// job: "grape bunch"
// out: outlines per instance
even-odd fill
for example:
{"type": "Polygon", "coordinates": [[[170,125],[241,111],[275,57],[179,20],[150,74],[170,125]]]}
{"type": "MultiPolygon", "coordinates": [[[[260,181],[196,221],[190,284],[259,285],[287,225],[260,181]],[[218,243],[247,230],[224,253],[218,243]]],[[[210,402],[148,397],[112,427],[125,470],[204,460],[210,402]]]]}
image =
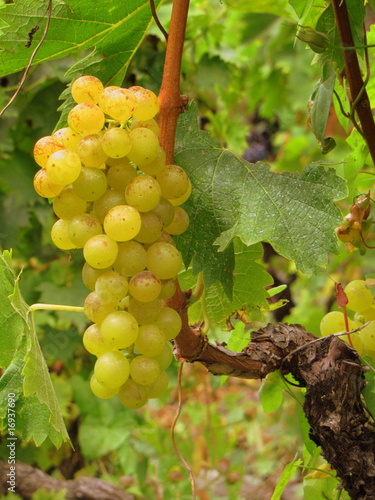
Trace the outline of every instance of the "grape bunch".
{"type": "Polygon", "coordinates": [[[92,323],[84,332],[83,343],[86,349],[97,358],[90,384],[92,392],[100,398],[107,399],[117,395],[125,407],[136,409],[144,405],[149,398],[157,398],[167,389],[168,381],[166,370],[174,358],[169,340],[175,339],[181,328],[181,318],[175,310],[165,305],[165,301],[173,296],[176,290],[175,279],[182,266],[182,258],[174,243],[173,236],[183,233],[189,225],[188,213],[180,206],[190,197],[191,183],[185,171],[179,166],[166,163],[166,156],[159,143],[156,116],[159,109],[157,96],[151,91],[135,85],[127,89],[115,86],[104,87],[100,80],[92,76],[83,76],[72,82],[71,93],[76,104],[68,115],[68,126],[38,140],[34,148],[34,159],[40,167],[34,178],[35,191],[43,197],[53,198],[53,209],[57,219],[51,230],[51,239],[56,246],[64,251],[82,248],[85,261],[82,272],[83,282],[90,291],[84,303],[84,313],[92,323]]]}
{"type": "MultiPolygon", "coordinates": [[[[359,354],[367,354],[375,360],[375,298],[367,286],[365,280],[353,280],[347,284],[344,290],[348,300],[346,308],[355,313],[353,318],[348,318],[349,326],[349,331],[356,329],[369,322],[369,324],[357,332],[351,335],[352,344],[359,354]]],[[[347,331],[343,312],[337,311],[331,311],[324,316],[320,324],[320,330],[322,337],[336,333],[347,331]]],[[[348,336],[340,336],[344,341],[349,342],[348,336]]]]}

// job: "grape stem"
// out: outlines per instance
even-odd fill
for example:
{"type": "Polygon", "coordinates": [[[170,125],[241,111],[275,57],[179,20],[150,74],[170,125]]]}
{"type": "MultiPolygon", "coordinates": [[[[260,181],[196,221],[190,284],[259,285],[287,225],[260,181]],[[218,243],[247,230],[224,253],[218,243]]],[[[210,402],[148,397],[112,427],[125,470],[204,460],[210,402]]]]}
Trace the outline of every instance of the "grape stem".
{"type": "Polygon", "coordinates": [[[30,312],[33,312],[37,310],[46,310],[57,311],[76,312],[84,312],[84,308],[79,306],[62,305],[58,304],[49,304],[37,303],[30,306],[29,309],[30,312]]]}

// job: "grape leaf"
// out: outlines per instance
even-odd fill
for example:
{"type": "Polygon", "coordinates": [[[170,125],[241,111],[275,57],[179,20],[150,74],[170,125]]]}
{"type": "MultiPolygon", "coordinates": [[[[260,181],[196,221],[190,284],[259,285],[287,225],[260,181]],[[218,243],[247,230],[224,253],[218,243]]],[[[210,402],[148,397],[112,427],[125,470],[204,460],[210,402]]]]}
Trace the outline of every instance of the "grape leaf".
{"type": "Polygon", "coordinates": [[[23,441],[33,439],[38,447],[48,436],[57,448],[65,441],[69,440],[47,367],[39,345],[33,325],[28,314],[28,307],[21,296],[18,285],[18,280],[11,266],[11,257],[9,252],[4,252],[0,257],[0,319],[0,366],[5,369],[0,381],[0,425],[3,430],[6,425],[6,401],[9,393],[13,393],[16,404],[16,428],[23,441]]]}
{"type": "Polygon", "coordinates": [[[199,129],[194,108],[192,105],[189,110],[180,117],[177,136],[175,162],[187,170],[193,185],[193,193],[185,206],[192,220],[191,227],[178,239],[186,265],[192,260],[194,272],[204,270],[210,277],[210,282],[219,281],[228,286],[230,279],[228,264],[232,255],[232,239],[238,236],[247,246],[263,241],[269,242],[279,254],[296,262],[297,267],[306,275],[310,275],[327,264],[327,252],[337,253],[338,249],[334,228],[342,222],[341,212],[333,202],[347,196],[346,182],[335,174],[335,170],[316,163],[308,165],[301,174],[287,171],[280,174],[270,170],[270,165],[263,163],[250,164],[224,148],[199,129]],[[224,253],[220,258],[213,245],[219,245],[219,250],[224,253]]]}
{"type": "MultiPolygon", "coordinates": [[[[68,2],[56,1],[53,5],[48,33],[37,53],[33,65],[53,59],[65,57],[77,51],[92,50],[87,56],[76,64],[77,68],[99,77],[107,84],[121,83],[128,64],[139,45],[152,19],[149,0],[128,0],[121,2],[114,0],[103,2],[94,2],[90,0],[69,0],[68,2]]],[[[8,75],[21,70],[27,66],[32,51],[41,39],[46,22],[48,1],[32,0],[25,1],[17,0],[13,3],[5,6],[0,11],[0,20],[7,25],[2,31],[0,45],[2,49],[2,62],[0,76],[8,75]],[[29,40],[29,34],[36,25],[40,28],[35,32],[30,48],[25,47],[29,40]]],[[[159,4],[160,0],[154,3],[159,4]]]]}

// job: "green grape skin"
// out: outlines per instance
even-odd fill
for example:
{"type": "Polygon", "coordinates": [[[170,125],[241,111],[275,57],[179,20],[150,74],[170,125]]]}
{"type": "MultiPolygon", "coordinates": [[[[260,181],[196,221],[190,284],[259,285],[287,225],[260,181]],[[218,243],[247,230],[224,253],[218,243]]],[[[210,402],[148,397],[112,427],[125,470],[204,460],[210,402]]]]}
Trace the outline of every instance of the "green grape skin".
{"type": "Polygon", "coordinates": [[[154,243],[167,243],[175,247],[176,247],[175,241],[171,235],[165,231],[162,231],[162,232],[159,238],[153,242],[149,244],[145,244],[144,246],[147,251],[154,243]]]}
{"type": "Polygon", "coordinates": [[[158,148],[157,154],[154,160],[145,164],[137,163],[139,169],[146,174],[150,175],[155,176],[165,168],[166,162],[166,154],[164,150],[160,147],[158,148]]]}
{"type": "Polygon", "coordinates": [[[157,137],[151,129],[140,127],[130,131],[129,136],[131,143],[131,147],[127,157],[133,162],[138,165],[146,165],[153,162],[158,156],[160,145],[157,137]]]}
{"type": "Polygon", "coordinates": [[[162,309],[162,301],[159,299],[148,303],[140,302],[133,298],[131,298],[129,302],[128,310],[136,319],[139,325],[151,324],[155,322],[162,309]]]}
{"type": "Polygon", "coordinates": [[[373,297],[371,292],[366,286],[366,282],[362,280],[354,280],[347,284],[344,290],[348,300],[346,307],[356,312],[361,312],[367,309],[372,306],[373,301],[373,297]]]}
{"type": "Polygon", "coordinates": [[[118,393],[120,402],[124,406],[129,409],[139,409],[147,403],[148,399],[148,393],[149,391],[147,386],[143,386],[134,382],[130,377],[126,383],[121,386],[118,393]]]}
{"type": "Polygon", "coordinates": [[[154,360],[155,359],[158,361],[159,365],[162,370],[166,370],[171,364],[173,360],[173,354],[171,346],[167,341],[164,346],[162,350],[158,355],[154,356],[154,360]]]}
{"type": "Polygon", "coordinates": [[[98,168],[102,166],[108,157],[108,156],[104,151],[102,145],[102,136],[98,134],[93,134],[83,137],[79,144],[77,149],[77,153],[81,160],[81,161],[85,166],[98,168]]]}
{"type": "Polygon", "coordinates": [[[185,171],[180,167],[176,165],[171,164],[166,166],[161,172],[156,175],[156,178],[159,183],[161,188],[161,192],[163,197],[170,200],[179,198],[186,194],[189,188],[189,179],[185,171]]]}
{"type": "Polygon", "coordinates": [[[146,251],[143,246],[139,243],[134,241],[126,241],[118,244],[118,255],[116,260],[113,266],[116,271],[125,276],[133,276],[138,273],[142,271],[146,268],[147,260],[147,255],[146,251]]]}
{"type": "Polygon", "coordinates": [[[99,97],[98,102],[99,107],[101,108],[104,113],[108,115],[109,114],[107,111],[106,104],[108,100],[110,94],[115,90],[120,89],[120,87],[118,86],[107,86],[109,87],[105,87],[99,97]]]}
{"type": "Polygon", "coordinates": [[[170,201],[164,198],[160,198],[160,199],[159,203],[151,210],[155,213],[161,218],[163,223],[163,227],[165,228],[171,224],[174,218],[175,212],[175,210],[173,206],[170,202],[170,201]]]}
{"type": "Polygon", "coordinates": [[[153,301],[157,299],[160,293],[161,289],[161,283],[159,279],[155,274],[149,271],[142,271],[132,277],[129,282],[129,293],[137,300],[141,302],[149,302],[153,301]]]}
{"type": "Polygon", "coordinates": [[[331,311],[324,316],[321,321],[320,326],[320,332],[322,336],[326,336],[337,333],[347,331],[346,329],[344,315],[341,311],[331,311]]]}
{"type": "Polygon", "coordinates": [[[83,248],[83,254],[86,261],[90,266],[99,269],[103,269],[112,266],[115,261],[117,257],[118,250],[118,246],[116,242],[106,235],[101,234],[91,237],[85,244],[83,248]]]}
{"type": "Polygon", "coordinates": [[[132,116],[136,104],[136,100],[132,92],[127,89],[116,87],[107,87],[101,96],[99,104],[102,108],[110,117],[119,122],[123,122],[129,120],[132,116]],[[108,92],[107,89],[111,89],[108,92]]]}
{"type": "Polygon", "coordinates": [[[130,125],[130,130],[141,127],[150,129],[154,132],[156,136],[158,136],[160,131],[160,128],[157,122],[154,118],[152,118],[148,120],[139,120],[135,119],[131,120],[130,125]]]}
{"type": "Polygon", "coordinates": [[[181,197],[170,200],[170,201],[174,207],[179,206],[186,202],[190,196],[192,191],[192,185],[190,179],[189,180],[189,186],[187,190],[181,197]]]}
{"type": "Polygon", "coordinates": [[[375,321],[370,321],[370,323],[365,327],[361,330],[359,335],[362,342],[364,348],[368,350],[373,351],[375,350],[375,321]]]}
{"type": "Polygon", "coordinates": [[[117,190],[111,189],[107,189],[104,193],[100,198],[94,201],[93,206],[93,213],[97,218],[102,225],[104,223],[104,219],[106,215],[110,209],[119,205],[125,205],[126,203],[124,193],[117,190]]]}
{"type": "Polygon", "coordinates": [[[77,153],[78,145],[82,138],[79,134],[69,127],[66,127],[59,129],[54,133],[52,137],[54,137],[57,141],[61,143],[62,149],[66,149],[77,153]]]}
{"type": "Polygon", "coordinates": [[[128,89],[132,92],[136,99],[136,105],[133,114],[133,118],[140,120],[150,120],[156,116],[159,111],[159,104],[157,96],[151,90],[147,89],[137,86],[133,86],[128,89]]]}
{"type": "Polygon", "coordinates": [[[180,316],[177,311],[169,307],[163,307],[156,321],[156,325],[162,330],[167,340],[171,340],[175,338],[180,332],[182,327],[182,321],[180,316]]]}
{"type": "Polygon", "coordinates": [[[101,170],[97,168],[93,167],[83,167],[78,177],[73,183],[73,189],[76,194],[82,199],[88,202],[92,202],[99,199],[106,192],[107,188],[107,181],[105,173],[101,170]]]}
{"type": "Polygon", "coordinates": [[[95,291],[88,294],[84,302],[84,313],[87,318],[94,323],[101,324],[104,319],[110,314],[117,311],[118,306],[118,302],[115,298],[113,301],[103,300],[95,291]]]}
{"type": "Polygon", "coordinates": [[[160,367],[156,359],[141,355],[135,357],[130,364],[130,375],[132,379],[138,384],[147,386],[155,382],[157,378],[160,373],[160,367]]]}
{"type": "Polygon", "coordinates": [[[75,153],[71,151],[62,149],[50,155],[46,165],[46,169],[50,180],[54,183],[66,186],[76,180],[80,174],[81,170],[81,162],[79,156],[75,153]]]}
{"type": "Polygon", "coordinates": [[[38,195],[44,198],[50,198],[55,196],[61,193],[64,188],[64,185],[55,184],[51,181],[47,172],[45,168],[41,168],[41,169],[37,171],[34,177],[33,181],[33,185],[35,190],[38,195]]]}
{"type": "Polygon", "coordinates": [[[76,105],[68,114],[68,126],[84,137],[85,136],[99,133],[103,127],[105,122],[105,117],[103,112],[95,103],[85,102],[76,105]]]}
{"type": "Polygon", "coordinates": [[[141,243],[152,243],[156,241],[162,235],[163,229],[163,223],[161,218],[157,214],[152,211],[148,212],[143,212],[140,214],[141,218],[141,226],[139,231],[135,237],[135,240],[141,243]]]}
{"type": "Polygon", "coordinates": [[[167,300],[173,297],[176,291],[176,285],[174,280],[172,279],[168,279],[170,280],[161,280],[161,291],[159,295],[159,298],[163,300],[167,300]]]}
{"type": "Polygon", "coordinates": [[[150,246],[147,251],[147,268],[155,274],[161,279],[170,279],[176,277],[182,266],[182,258],[180,252],[172,245],[161,241],[150,246]]]}
{"type": "Polygon", "coordinates": [[[164,393],[167,391],[169,384],[169,378],[167,374],[164,370],[161,370],[161,371],[158,376],[154,383],[150,384],[148,387],[149,391],[148,395],[149,399],[153,399],[158,398],[164,393]]]}
{"type": "Polygon", "coordinates": [[[68,186],[61,191],[53,200],[53,209],[56,216],[62,219],[72,219],[74,216],[85,213],[87,208],[87,203],[78,196],[75,193],[72,186],[68,186]]]}
{"type": "Polygon", "coordinates": [[[92,267],[86,262],[85,262],[82,268],[82,280],[84,284],[89,290],[94,291],[96,282],[99,276],[104,273],[111,270],[111,268],[110,267],[102,269],[97,269],[92,267]]]}
{"type": "Polygon", "coordinates": [[[155,208],[158,204],[160,200],[161,192],[158,182],[151,176],[145,174],[136,176],[127,184],[125,191],[125,197],[128,204],[134,207],[141,212],[147,212],[155,208]]]}
{"type": "Polygon", "coordinates": [[[128,205],[119,205],[110,209],[106,215],[103,223],[106,234],[116,241],[126,241],[130,240],[136,236],[140,230],[141,226],[141,217],[137,209],[128,205]]]}
{"type": "Polygon", "coordinates": [[[40,167],[45,168],[47,164],[48,160],[52,154],[60,150],[64,149],[64,148],[60,141],[56,137],[52,136],[46,136],[39,139],[35,144],[33,150],[33,155],[36,162],[40,167]]]}
{"type": "Polygon", "coordinates": [[[130,364],[126,356],[119,351],[109,351],[97,358],[94,368],[95,375],[98,382],[105,387],[112,388],[118,388],[124,384],[128,380],[130,371],[130,364]]]}
{"type": "MultiPolygon", "coordinates": [[[[111,166],[107,174],[107,178],[108,184],[111,188],[121,191],[125,191],[126,187],[133,178],[137,176],[136,170],[127,159],[122,159],[122,162],[116,165],[111,166]]],[[[126,204],[124,198],[124,204],[126,204]]]]}
{"type": "Polygon", "coordinates": [[[131,149],[131,142],[129,134],[126,130],[116,127],[106,131],[102,138],[102,145],[103,149],[107,155],[111,158],[121,158],[127,155],[131,149]]]}
{"type": "Polygon", "coordinates": [[[135,347],[139,352],[145,356],[150,357],[156,356],[161,353],[166,342],[166,337],[162,330],[155,324],[144,324],[139,327],[138,335],[135,343],[135,347]]]}
{"type": "Polygon", "coordinates": [[[79,248],[83,248],[86,242],[92,237],[97,235],[102,234],[102,227],[99,221],[93,216],[87,213],[83,213],[75,216],[71,219],[68,228],[68,233],[69,237],[74,244],[79,248]]]}
{"type": "Polygon", "coordinates": [[[100,96],[104,88],[102,83],[97,77],[89,75],[84,75],[84,76],[77,78],[73,83],[71,87],[71,94],[75,102],[79,104],[87,102],[97,104],[100,96]]]}
{"type": "Polygon", "coordinates": [[[116,271],[110,270],[99,275],[95,283],[95,290],[97,294],[101,297],[105,297],[109,295],[109,297],[115,297],[119,301],[123,299],[127,295],[128,289],[128,282],[126,278],[116,271]]]}
{"type": "Polygon", "coordinates": [[[113,347],[105,342],[102,337],[99,325],[94,323],[87,328],[84,333],[82,341],[85,348],[89,353],[95,355],[97,358],[106,352],[113,350],[113,347]]]}
{"type": "Polygon", "coordinates": [[[361,315],[363,315],[364,321],[364,322],[371,321],[375,320],[375,307],[373,306],[361,312],[361,315]]]}
{"type": "Polygon", "coordinates": [[[71,250],[77,248],[74,244],[69,237],[68,229],[70,221],[63,219],[59,219],[53,224],[51,231],[51,239],[56,247],[62,250],[71,250]]]}
{"type": "Polygon", "coordinates": [[[138,324],[133,315],[126,311],[117,311],[111,313],[104,318],[101,325],[101,334],[105,342],[114,348],[121,349],[125,349],[134,343],[138,335],[138,324]]]}
{"type": "Polygon", "coordinates": [[[184,209],[179,206],[176,206],[174,216],[172,221],[165,229],[169,234],[174,235],[179,235],[183,233],[188,229],[189,225],[189,217],[187,213],[184,209]]]}
{"type": "Polygon", "coordinates": [[[90,388],[93,394],[97,397],[101,399],[109,399],[117,395],[119,391],[119,388],[109,388],[104,386],[97,381],[95,374],[93,374],[90,380],[90,388]]]}

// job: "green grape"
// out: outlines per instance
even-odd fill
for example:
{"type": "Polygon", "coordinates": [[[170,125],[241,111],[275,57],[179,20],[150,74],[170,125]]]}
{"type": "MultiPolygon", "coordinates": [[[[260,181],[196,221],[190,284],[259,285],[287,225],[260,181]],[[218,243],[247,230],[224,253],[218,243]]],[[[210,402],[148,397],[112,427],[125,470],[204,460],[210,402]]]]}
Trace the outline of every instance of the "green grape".
{"type": "Polygon", "coordinates": [[[370,291],[366,286],[366,282],[362,280],[354,280],[348,283],[344,289],[346,295],[348,299],[347,308],[357,312],[362,312],[371,307],[373,301],[373,297],[370,291]]]}
{"type": "Polygon", "coordinates": [[[84,302],[84,313],[88,319],[94,323],[100,324],[108,315],[116,311],[118,307],[118,302],[114,297],[111,303],[108,299],[104,300],[95,292],[91,292],[86,298],[84,302]]]}
{"type": "Polygon", "coordinates": [[[174,235],[178,235],[184,233],[187,229],[189,225],[189,217],[187,213],[184,209],[179,206],[176,206],[174,216],[172,221],[165,229],[169,234],[174,235]]]}
{"type": "Polygon", "coordinates": [[[169,343],[165,343],[165,344],[161,352],[156,356],[153,357],[158,361],[159,365],[162,370],[166,370],[171,364],[173,359],[173,354],[171,345],[169,343]]]}
{"type": "Polygon", "coordinates": [[[166,198],[160,198],[160,199],[159,203],[151,210],[155,213],[161,218],[163,223],[163,227],[170,226],[168,225],[172,223],[174,217],[175,211],[175,210],[173,206],[170,202],[171,201],[164,199],[166,198]]]}
{"type": "Polygon", "coordinates": [[[98,102],[99,107],[100,107],[105,114],[109,114],[107,111],[106,104],[108,100],[111,93],[115,90],[120,89],[120,87],[118,86],[107,86],[109,87],[105,87],[99,97],[98,102]]]}
{"type": "Polygon", "coordinates": [[[53,197],[59,194],[64,188],[64,186],[55,183],[51,181],[47,172],[45,168],[41,168],[41,169],[37,171],[34,177],[33,181],[33,185],[35,190],[38,195],[42,197],[47,198],[53,197]]]}
{"type": "Polygon", "coordinates": [[[156,175],[164,169],[166,162],[166,155],[164,151],[160,146],[157,153],[157,155],[153,161],[146,164],[138,164],[138,168],[144,172],[146,174],[154,176],[156,175]]]}
{"type": "Polygon", "coordinates": [[[149,391],[148,395],[149,399],[153,399],[158,398],[168,389],[169,381],[169,379],[167,373],[163,370],[162,370],[155,381],[156,382],[154,382],[148,386],[149,391]]]}
{"type": "Polygon", "coordinates": [[[70,221],[63,219],[59,219],[53,224],[51,231],[51,237],[52,241],[56,247],[62,250],[69,250],[77,248],[74,244],[69,238],[68,229],[70,221]]]}
{"type": "Polygon", "coordinates": [[[375,321],[370,321],[369,325],[362,329],[359,334],[361,340],[364,348],[369,350],[371,351],[375,350],[375,321]]]}
{"type": "Polygon", "coordinates": [[[90,388],[94,395],[102,399],[109,399],[113,397],[118,394],[119,388],[109,388],[104,386],[97,381],[95,374],[93,374],[90,380],[90,388]]]}
{"type": "Polygon", "coordinates": [[[153,117],[152,119],[146,120],[139,120],[135,119],[131,120],[130,125],[130,130],[141,127],[148,128],[151,130],[158,136],[160,130],[159,126],[157,122],[153,117]]]}
{"type": "Polygon", "coordinates": [[[135,169],[131,164],[128,159],[123,158],[120,164],[111,166],[107,174],[107,178],[108,184],[111,188],[116,189],[120,191],[125,191],[125,189],[131,180],[136,177],[137,173],[135,169]]]}
{"type": "Polygon", "coordinates": [[[84,333],[82,341],[84,346],[88,352],[98,357],[106,352],[113,350],[113,347],[104,341],[101,335],[100,326],[94,323],[87,328],[84,333]]]}
{"type": "Polygon", "coordinates": [[[124,193],[117,190],[111,189],[107,189],[101,197],[94,201],[93,206],[93,213],[102,224],[104,223],[104,219],[109,210],[114,207],[120,205],[125,205],[126,203],[124,193]]]}
{"type": "Polygon", "coordinates": [[[141,212],[147,212],[155,208],[158,204],[160,200],[160,195],[161,191],[158,182],[153,177],[144,174],[135,176],[128,184],[125,190],[125,197],[128,204],[134,207],[141,212]]]}
{"type": "Polygon", "coordinates": [[[78,177],[81,171],[81,162],[79,156],[74,152],[67,150],[60,150],[50,155],[46,165],[46,169],[51,182],[65,186],[75,181],[78,177]]]}
{"type": "Polygon", "coordinates": [[[69,237],[74,244],[79,248],[83,248],[86,242],[92,237],[98,235],[102,233],[102,227],[99,221],[93,216],[86,213],[85,213],[74,216],[71,220],[68,227],[68,233],[69,237]]]}
{"type": "Polygon", "coordinates": [[[137,320],[139,325],[151,324],[155,322],[162,309],[162,300],[158,299],[154,301],[146,303],[138,301],[132,297],[129,302],[128,310],[137,320]]]}
{"type": "Polygon", "coordinates": [[[110,388],[117,388],[123,385],[127,381],[129,377],[130,365],[128,359],[119,351],[110,351],[102,355],[97,359],[94,367],[94,371],[97,381],[104,386],[110,388]]]}
{"type": "MultiPolygon", "coordinates": [[[[359,355],[363,355],[363,345],[360,336],[358,332],[352,334],[340,336],[341,341],[342,340],[349,345],[355,348],[359,355]],[[350,341],[349,339],[350,336],[350,341]]],[[[350,331],[358,328],[363,325],[360,323],[349,319],[349,325],[350,331]]]]}
{"type": "Polygon", "coordinates": [[[133,117],[138,120],[149,120],[155,117],[159,111],[159,104],[157,96],[150,90],[138,86],[134,86],[129,88],[129,89],[133,94],[136,98],[136,105],[133,113],[133,117]]]}
{"type": "Polygon", "coordinates": [[[86,243],[83,249],[83,254],[86,261],[90,266],[99,269],[103,269],[112,266],[116,259],[118,251],[118,246],[116,242],[106,235],[102,234],[91,237],[86,243]]]}
{"type": "Polygon", "coordinates": [[[168,279],[170,280],[161,280],[161,291],[159,295],[159,298],[163,300],[167,300],[174,296],[174,295],[176,291],[176,285],[174,280],[172,279],[168,279]]]}
{"type": "Polygon", "coordinates": [[[189,179],[185,171],[180,167],[176,165],[167,165],[161,172],[156,175],[156,178],[160,184],[162,196],[170,200],[179,198],[186,194],[186,193],[189,188],[189,179]]]}
{"type": "Polygon", "coordinates": [[[138,336],[138,330],[139,330],[137,321],[131,313],[124,311],[117,311],[111,313],[104,318],[101,327],[101,334],[105,342],[118,349],[123,349],[133,344],[138,336]]]}
{"type": "Polygon", "coordinates": [[[134,241],[128,241],[119,243],[118,248],[118,255],[113,267],[117,271],[121,274],[125,276],[132,276],[144,270],[146,266],[147,262],[147,255],[146,251],[142,245],[134,241]]]}
{"type": "Polygon", "coordinates": [[[97,134],[92,134],[82,138],[77,148],[77,152],[83,164],[88,167],[94,167],[98,168],[102,166],[108,157],[108,156],[104,151],[102,145],[102,136],[97,134]]]}
{"type": "Polygon", "coordinates": [[[109,87],[110,91],[107,91],[102,94],[100,101],[100,105],[110,117],[119,122],[123,122],[129,120],[132,116],[134,109],[136,105],[136,100],[133,93],[127,89],[121,88],[115,88],[109,87]]]}
{"type": "Polygon", "coordinates": [[[156,324],[163,332],[165,334],[166,340],[171,340],[175,338],[180,332],[182,327],[182,321],[180,316],[177,311],[169,307],[163,307],[156,321],[156,324]]]}
{"type": "Polygon", "coordinates": [[[373,306],[365,310],[360,314],[362,314],[364,318],[364,322],[371,321],[375,320],[375,307],[373,306]]]}
{"type": "Polygon", "coordinates": [[[133,276],[129,282],[129,293],[136,299],[141,302],[149,302],[153,301],[157,299],[160,293],[161,289],[161,284],[159,278],[153,273],[149,271],[143,271],[133,276]]]}
{"type": "Polygon", "coordinates": [[[189,197],[190,197],[192,190],[192,185],[190,179],[189,180],[189,186],[186,192],[181,197],[170,200],[173,206],[177,206],[181,205],[186,202],[189,197]]]}
{"type": "Polygon", "coordinates": [[[162,242],[158,242],[150,246],[147,251],[147,268],[155,274],[161,279],[167,279],[174,278],[180,272],[182,265],[182,258],[180,252],[171,244],[162,242]]]}
{"type": "Polygon", "coordinates": [[[105,173],[97,168],[93,167],[83,167],[79,176],[73,183],[73,188],[75,193],[82,199],[86,201],[91,202],[99,199],[105,192],[107,188],[107,182],[106,178],[105,173]]]}
{"type": "Polygon", "coordinates": [[[130,375],[132,379],[138,384],[146,386],[151,384],[155,382],[157,378],[160,373],[160,367],[156,359],[141,355],[135,357],[130,364],[130,375]]]}
{"type": "Polygon", "coordinates": [[[102,297],[107,295],[116,297],[115,298],[119,301],[123,299],[127,295],[128,289],[128,283],[127,279],[116,271],[111,270],[100,274],[97,279],[95,285],[95,290],[98,295],[102,297]]]}
{"type": "Polygon", "coordinates": [[[344,315],[341,311],[331,311],[324,316],[321,321],[320,326],[320,332],[322,336],[326,336],[337,333],[347,331],[346,329],[344,315]]]}
{"type": "Polygon", "coordinates": [[[112,158],[121,158],[127,155],[131,148],[131,141],[129,133],[125,130],[121,128],[116,127],[110,129],[106,131],[102,137],[102,145],[103,149],[108,156],[112,158]]]}
{"type": "Polygon", "coordinates": [[[71,89],[71,93],[73,98],[76,103],[83,103],[87,102],[97,104],[100,96],[104,88],[102,83],[99,79],[94,76],[89,75],[85,75],[76,79],[73,83],[71,89]]]}
{"type": "Polygon", "coordinates": [[[61,143],[63,148],[77,153],[78,145],[82,138],[79,134],[69,127],[65,127],[57,130],[53,135],[56,140],[61,143]]]}
{"type": "Polygon", "coordinates": [[[87,208],[87,202],[78,197],[71,186],[69,186],[64,189],[54,198],[53,203],[53,208],[54,212],[59,218],[66,219],[72,219],[74,216],[85,213],[87,208]]]}
{"type": "Polygon", "coordinates": [[[157,214],[152,211],[148,212],[144,212],[140,214],[141,218],[141,226],[139,231],[135,237],[135,240],[141,243],[152,243],[156,241],[161,235],[163,231],[163,223],[161,218],[157,214]]]}
{"type": "Polygon", "coordinates": [[[129,135],[131,142],[131,148],[128,154],[128,158],[133,162],[144,166],[152,162],[157,158],[159,151],[160,146],[158,138],[151,129],[140,127],[134,129],[130,131],[129,135]]]}
{"type": "Polygon", "coordinates": [[[130,240],[136,236],[140,230],[141,226],[141,217],[139,213],[135,208],[128,205],[119,205],[110,209],[106,215],[103,223],[105,232],[113,239],[117,241],[126,241],[130,240]]]}
{"type": "Polygon", "coordinates": [[[167,243],[175,247],[177,247],[173,238],[168,232],[164,231],[163,231],[159,238],[155,241],[150,244],[145,245],[146,250],[154,243],[167,243]]]}
{"type": "Polygon", "coordinates": [[[111,270],[111,268],[97,269],[96,269],[92,267],[86,262],[85,262],[82,269],[82,280],[85,286],[92,291],[96,290],[95,289],[95,284],[99,276],[104,273],[111,270]]]}
{"type": "Polygon", "coordinates": [[[118,393],[121,404],[127,408],[132,409],[139,409],[147,403],[148,399],[148,393],[149,391],[147,386],[143,386],[134,382],[130,377],[125,384],[121,386],[118,393]]]}
{"type": "Polygon", "coordinates": [[[86,102],[78,104],[69,112],[67,120],[69,127],[84,137],[85,136],[99,133],[104,126],[105,118],[103,111],[94,103],[86,102]]]}
{"type": "Polygon", "coordinates": [[[51,136],[45,136],[40,139],[35,143],[33,151],[33,155],[35,160],[38,165],[44,168],[47,164],[47,162],[51,155],[56,152],[63,149],[63,146],[57,137],[51,136]]]}
{"type": "Polygon", "coordinates": [[[162,330],[155,324],[144,324],[139,327],[138,335],[135,344],[135,348],[142,354],[146,356],[151,357],[156,356],[161,353],[166,342],[166,337],[162,330]]]}

